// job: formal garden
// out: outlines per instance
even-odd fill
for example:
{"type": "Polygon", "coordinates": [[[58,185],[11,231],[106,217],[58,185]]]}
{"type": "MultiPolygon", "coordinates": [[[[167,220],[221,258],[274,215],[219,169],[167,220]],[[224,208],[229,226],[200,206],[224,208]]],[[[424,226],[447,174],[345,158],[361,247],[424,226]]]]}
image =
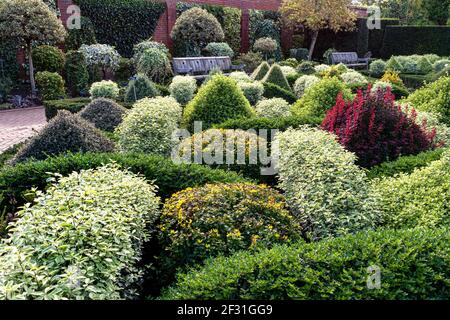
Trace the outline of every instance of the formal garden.
{"type": "MultiPolygon", "coordinates": [[[[0,299],[189,300],[448,300],[450,296],[450,52],[449,1],[422,0],[421,15],[414,21],[398,7],[382,7],[381,28],[370,29],[370,18],[357,15],[348,0],[332,0],[332,6],[319,7],[309,0],[282,0],[277,11],[247,10],[248,26],[240,9],[193,1],[176,2],[176,19],[166,42],[155,37],[162,21],[171,21],[162,0],[76,0],[79,27],[71,28],[56,0],[0,0],[0,125],[6,113],[42,107],[47,121],[40,131],[0,153],[0,299]],[[287,46],[285,32],[292,30],[287,46]]],[[[359,1],[364,11],[371,1],[359,1]]]]}

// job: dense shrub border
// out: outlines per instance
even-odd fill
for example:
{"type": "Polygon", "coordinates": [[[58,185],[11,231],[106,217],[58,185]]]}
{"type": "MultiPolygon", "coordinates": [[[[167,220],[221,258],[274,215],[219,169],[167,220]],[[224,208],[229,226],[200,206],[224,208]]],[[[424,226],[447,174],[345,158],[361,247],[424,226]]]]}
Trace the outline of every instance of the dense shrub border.
{"type": "Polygon", "coordinates": [[[446,229],[428,230],[416,230],[364,232],[351,236],[341,237],[320,242],[290,246],[282,245],[256,254],[249,252],[241,252],[229,258],[218,258],[208,262],[204,268],[192,271],[187,274],[180,274],[176,285],[166,290],[162,296],[162,300],[177,299],[222,299],[226,300],[243,299],[272,299],[276,300],[299,299],[318,300],[322,299],[333,300],[365,300],[380,299],[390,300],[441,299],[446,300],[450,298],[450,286],[446,280],[448,274],[450,233],[446,229]],[[367,289],[368,269],[372,266],[379,266],[382,279],[381,288],[376,290],[367,289]]]}
{"type": "Polygon", "coordinates": [[[164,4],[158,1],[142,0],[76,0],[75,2],[80,6],[81,12],[91,20],[95,28],[96,38],[98,43],[114,45],[121,55],[128,57],[132,56],[133,45],[152,36],[156,27],[158,21],[165,8],[164,4]]]}
{"type": "Polygon", "coordinates": [[[145,176],[147,180],[152,181],[158,186],[158,195],[163,199],[170,197],[173,193],[190,187],[199,186],[209,183],[223,183],[244,182],[248,181],[236,173],[212,169],[208,167],[194,164],[174,164],[172,160],[159,156],[140,154],[98,153],[87,153],[83,154],[67,154],[49,158],[43,161],[21,163],[14,166],[5,166],[0,172],[0,209],[1,213],[4,206],[8,210],[16,208],[24,204],[25,200],[23,196],[29,190],[34,187],[40,190],[44,189],[48,184],[48,179],[53,175],[50,173],[59,173],[63,175],[67,175],[74,171],[99,167],[104,164],[114,162],[134,173],[139,173],[145,176]],[[14,202],[14,208],[9,204],[14,202]]]}

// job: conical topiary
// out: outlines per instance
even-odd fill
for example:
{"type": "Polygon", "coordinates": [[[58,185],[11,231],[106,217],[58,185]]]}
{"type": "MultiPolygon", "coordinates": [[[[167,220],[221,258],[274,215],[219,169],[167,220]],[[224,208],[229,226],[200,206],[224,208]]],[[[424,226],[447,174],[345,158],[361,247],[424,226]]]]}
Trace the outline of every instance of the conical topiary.
{"type": "Polygon", "coordinates": [[[11,161],[12,165],[30,158],[41,160],[46,158],[51,155],[54,155],[66,152],[85,152],[89,151],[96,152],[108,152],[113,151],[114,147],[113,142],[103,135],[101,131],[79,116],[62,109],[42,130],[41,132],[30,140],[22,147],[11,161]]]}
{"type": "Polygon", "coordinates": [[[251,76],[252,79],[258,81],[263,79],[268,72],[269,72],[270,68],[269,64],[265,61],[259,65],[257,69],[255,69],[251,76]]]}
{"type": "Polygon", "coordinates": [[[111,132],[122,122],[122,118],[126,111],[126,109],[112,100],[104,98],[95,99],[91,102],[79,112],[80,116],[91,123],[96,127],[102,130],[111,132]]]}
{"type": "Polygon", "coordinates": [[[287,90],[291,90],[291,88],[289,84],[279,65],[275,64],[270,68],[270,70],[269,71],[262,80],[263,82],[267,82],[272,83],[282,88],[287,90]]]}
{"type": "Polygon", "coordinates": [[[234,80],[222,75],[215,75],[208,83],[202,86],[193,100],[186,106],[183,117],[183,122],[184,126],[191,130],[195,121],[202,121],[202,126],[203,130],[210,128],[214,124],[218,124],[226,120],[249,117],[256,115],[254,111],[251,107],[249,102],[245,97],[242,91],[234,80]]]}
{"type": "Polygon", "coordinates": [[[125,95],[125,103],[133,103],[138,100],[148,97],[149,98],[153,98],[161,94],[153,82],[149,80],[147,76],[143,74],[139,74],[135,76],[135,79],[130,81],[127,88],[125,95]]]}

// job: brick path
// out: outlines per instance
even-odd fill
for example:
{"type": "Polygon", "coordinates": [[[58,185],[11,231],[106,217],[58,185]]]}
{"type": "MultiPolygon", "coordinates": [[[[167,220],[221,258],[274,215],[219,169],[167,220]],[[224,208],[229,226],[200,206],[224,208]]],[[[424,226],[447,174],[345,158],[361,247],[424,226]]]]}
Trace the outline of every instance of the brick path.
{"type": "Polygon", "coordinates": [[[46,121],[44,109],[43,107],[36,107],[32,108],[18,109],[0,111],[0,153],[6,150],[10,147],[25,140],[33,135],[45,125],[46,121]]]}

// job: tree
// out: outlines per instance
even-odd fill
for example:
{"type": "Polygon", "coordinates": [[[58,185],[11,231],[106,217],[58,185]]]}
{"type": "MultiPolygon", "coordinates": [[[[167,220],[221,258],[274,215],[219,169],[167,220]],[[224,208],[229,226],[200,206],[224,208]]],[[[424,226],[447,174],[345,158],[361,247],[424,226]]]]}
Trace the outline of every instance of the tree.
{"type": "Polygon", "coordinates": [[[36,88],[34,76],[34,72],[32,54],[32,48],[33,42],[52,42],[59,43],[63,42],[66,35],[66,32],[61,22],[43,1],[39,0],[5,0],[0,9],[0,39],[13,39],[25,47],[29,61],[30,79],[32,95],[36,95],[36,88]]]}
{"type": "Polygon", "coordinates": [[[350,0],[283,0],[280,10],[284,16],[288,23],[295,25],[301,24],[308,28],[313,32],[312,39],[309,50],[309,58],[311,61],[318,35],[320,30],[325,29],[330,29],[336,32],[342,30],[352,29],[355,25],[356,15],[349,7],[353,2],[350,0]]]}
{"type": "Polygon", "coordinates": [[[422,0],[422,6],[425,10],[428,20],[439,25],[446,25],[449,18],[450,0],[422,0]]]}

